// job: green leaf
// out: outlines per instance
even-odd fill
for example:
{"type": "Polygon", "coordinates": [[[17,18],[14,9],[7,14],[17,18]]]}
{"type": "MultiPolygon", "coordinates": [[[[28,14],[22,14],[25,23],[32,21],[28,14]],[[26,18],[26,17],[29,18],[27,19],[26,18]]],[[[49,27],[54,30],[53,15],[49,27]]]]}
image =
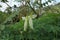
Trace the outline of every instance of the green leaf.
{"type": "Polygon", "coordinates": [[[44,6],[47,6],[45,5],[47,4],[43,3],[44,6]]]}
{"type": "Polygon", "coordinates": [[[1,2],[9,2],[6,0],[1,0],[1,2]]]}
{"type": "Polygon", "coordinates": [[[49,0],[47,1],[51,3],[52,0],[49,0]]]}
{"type": "Polygon", "coordinates": [[[0,25],[0,30],[4,30],[5,29],[5,25],[0,25]]]}
{"type": "Polygon", "coordinates": [[[48,4],[48,2],[45,3],[48,4]]]}
{"type": "Polygon", "coordinates": [[[2,7],[1,4],[0,7],[2,7]]]}

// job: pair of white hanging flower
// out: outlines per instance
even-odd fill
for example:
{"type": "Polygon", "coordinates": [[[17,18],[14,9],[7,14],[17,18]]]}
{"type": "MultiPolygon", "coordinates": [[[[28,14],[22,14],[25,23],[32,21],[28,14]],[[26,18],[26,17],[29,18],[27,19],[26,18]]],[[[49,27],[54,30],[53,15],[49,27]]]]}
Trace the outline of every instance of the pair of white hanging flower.
{"type": "Polygon", "coordinates": [[[24,24],[24,31],[26,31],[28,26],[28,22],[29,24],[29,26],[32,30],[33,28],[33,23],[32,16],[26,16],[24,24]]]}
{"type": "Polygon", "coordinates": [[[26,31],[28,26],[28,22],[29,23],[29,27],[33,30],[34,29],[33,26],[33,22],[32,18],[35,18],[37,16],[35,15],[29,15],[31,16],[26,16],[25,18],[24,27],[24,31],[26,31]]]}

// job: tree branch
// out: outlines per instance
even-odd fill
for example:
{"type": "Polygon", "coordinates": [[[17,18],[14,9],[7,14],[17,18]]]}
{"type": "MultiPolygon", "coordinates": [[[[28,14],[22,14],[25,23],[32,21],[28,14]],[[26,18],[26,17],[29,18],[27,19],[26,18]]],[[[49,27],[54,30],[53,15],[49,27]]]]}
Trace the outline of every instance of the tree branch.
{"type": "Polygon", "coordinates": [[[34,8],[31,8],[33,7],[29,4],[31,3],[28,3],[30,7],[35,14],[37,14],[37,13],[34,8]]]}

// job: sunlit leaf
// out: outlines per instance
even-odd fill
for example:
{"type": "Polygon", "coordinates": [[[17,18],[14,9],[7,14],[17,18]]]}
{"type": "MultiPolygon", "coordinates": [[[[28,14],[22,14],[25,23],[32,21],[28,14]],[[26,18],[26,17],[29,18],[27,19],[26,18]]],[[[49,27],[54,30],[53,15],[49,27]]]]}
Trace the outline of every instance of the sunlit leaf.
{"type": "Polygon", "coordinates": [[[5,25],[0,25],[0,30],[4,30],[5,29],[5,25]]]}

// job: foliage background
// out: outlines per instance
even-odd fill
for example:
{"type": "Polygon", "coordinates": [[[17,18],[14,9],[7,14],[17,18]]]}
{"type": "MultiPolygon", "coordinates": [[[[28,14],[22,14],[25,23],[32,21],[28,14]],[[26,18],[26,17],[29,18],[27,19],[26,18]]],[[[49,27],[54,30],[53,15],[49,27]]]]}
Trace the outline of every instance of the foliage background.
{"type": "Polygon", "coordinates": [[[31,3],[29,0],[23,0],[24,1],[20,0],[20,1],[19,0],[16,0],[16,1],[22,2],[22,5],[18,7],[15,5],[13,7],[10,7],[6,2],[8,2],[7,0],[2,0],[1,2],[3,2],[8,5],[7,9],[3,12],[0,11],[0,40],[60,40],[60,3],[55,5],[50,5],[49,7],[48,2],[51,2],[51,0],[49,0],[46,2],[45,3],[41,4],[41,0],[37,0],[37,1],[35,0],[35,2],[34,3],[31,3]],[[29,16],[30,14],[34,15],[35,13],[37,16],[35,19],[33,19],[33,27],[35,28],[32,30],[32,29],[30,29],[29,24],[27,29],[27,31],[22,30],[24,29],[24,20],[21,19],[21,17],[26,17],[26,16],[29,16]],[[14,8],[14,11],[11,11],[12,10],[12,8],[14,8]],[[25,2],[26,4],[23,4],[23,2],[25,2]],[[48,6],[46,6],[46,3],[48,6]],[[46,6],[46,7],[43,7],[43,6],[46,6]],[[36,10],[35,8],[37,8],[36,10]],[[40,1],[40,2],[37,2],[40,1]],[[31,5],[33,5],[31,6],[31,5]],[[6,11],[8,11],[6,12],[6,11]],[[30,3],[31,3],[31,4],[30,3]],[[32,7],[33,6],[33,7],[32,7]]]}
{"type": "Polygon", "coordinates": [[[32,40],[60,40],[60,20],[59,22],[60,18],[60,14],[50,13],[45,13],[44,15],[37,19],[33,19],[34,21],[33,20],[34,26],[34,30],[28,29],[29,30],[25,32],[24,30],[23,32],[23,27],[24,21],[21,20],[21,21],[14,24],[6,25],[0,25],[0,40],[27,40],[25,39],[29,40],[27,39],[32,40]]]}

